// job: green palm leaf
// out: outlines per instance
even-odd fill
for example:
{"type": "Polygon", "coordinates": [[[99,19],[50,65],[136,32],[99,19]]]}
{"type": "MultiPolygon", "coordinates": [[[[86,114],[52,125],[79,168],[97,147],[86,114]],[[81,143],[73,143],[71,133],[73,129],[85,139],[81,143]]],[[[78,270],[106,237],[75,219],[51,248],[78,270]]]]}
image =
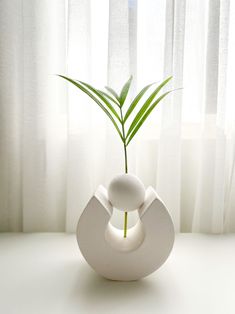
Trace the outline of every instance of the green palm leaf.
{"type": "Polygon", "coordinates": [[[118,95],[111,87],[105,86],[106,89],[115,97],[119,104],[120,104],[119,96],[118,95]]]}
{"type": "Polygon", "coordinates": [[[105,97],[97,90],[90,85],[84,82],[80,81],[77,81],[81,83],[89,89],[101,99],[107,106],[119,121],[121,124],[122,122],[119,116],[113,107],[105,97]]]}
{"type": "Polygon", "coordinates": [[[120,106],[118,102],[112,97],[108,94],[101,90],[98,90],[98,92],[102,94],[104,96],[109,99],[113,102],[119,107],[120,106]]]}
{"type": "Polygon", "coordinates": [[[91,93],[81,84],[79,82],[72,79],[68,77],[61,75],[57,75],[60,77],[68,81],[74,85],[78,88],[85,93],[98,104],[100,108],[104,111],[109,118],[113,124],[119,135],[122,141],[123,143],[124,141],[123,137],[120,131],[116,122],[110,113],[96,97],[91,93]]]}
{"type": "Polygon", "coordinates": [[[138,103],[139,101],[148,89],[148,88],[154,84],[153,82],[152,84],[150,84],[144,87],[134,99],[131,104],[126,113],[124,119],[124,124],[128,118],[138,103]]]}
{"type": "Polygon", "coordinates": [[[137,124],[148,108],[151,104],[154,99],[159,92],[172,78],[172,76],[165,80],[156,88],[145,102],[135,117],[131,124],[129,129],[127,133],[127,137],[128,137],[137,124]]]}
{"type": "Polygon", "coordinates": [[[120,101],[120,106],[122,107],[125,101],[130,88],[131,83],[133,78],[131,75],[130,77],[126,83],[124,85],[121,91],[119,99],[120,101]]]}
{"type": "Polygon", "coordinates": [[[128,140],[126,145],[128,145],[132,139],[139,129],[143,124],[149,115],[159,102],[166,96],[174,90],[170,90],[172,91],[169,91],[160,96],[150,107],[145,113],[142,118],[138,123],[130,135],[129,139],[128,140]]]}

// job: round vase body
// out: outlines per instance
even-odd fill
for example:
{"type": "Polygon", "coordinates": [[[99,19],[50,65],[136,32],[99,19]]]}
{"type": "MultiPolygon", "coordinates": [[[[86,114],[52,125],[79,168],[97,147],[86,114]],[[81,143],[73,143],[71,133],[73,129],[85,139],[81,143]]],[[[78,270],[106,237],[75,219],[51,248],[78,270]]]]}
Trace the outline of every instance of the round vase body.
{"type": "Polygon", "coordinates": [[[131,174],[123,174],[115,177],[111,182],[108,188],[108,198],[112,205],[116,208],[125,211],[131,211],[140,208],[144,201],[145,195],[145,189],[143,184],[138,177],[131,174]]]}

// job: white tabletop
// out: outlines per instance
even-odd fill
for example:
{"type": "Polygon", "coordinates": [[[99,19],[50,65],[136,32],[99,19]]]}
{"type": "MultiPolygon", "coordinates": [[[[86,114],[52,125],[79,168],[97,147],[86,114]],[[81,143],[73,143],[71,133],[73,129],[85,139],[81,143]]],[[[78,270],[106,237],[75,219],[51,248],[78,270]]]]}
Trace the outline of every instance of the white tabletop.
{"type": "Polygon", "coordinates": [[[99,314],[149,314],[153,313],[168,314],[235,314],[235,235],[214,236],[194,234],[181,234],[177,236],[173,251],[166,263],[155,273],[140,281],[132,282],[115,282],[106,280],[96,275],[81,256],[77,246],[75,235],[59,233],[10,234],[2,233],[0,237],[0,313],[5,314],[58,314],[62,313],[67,314],[73,313],[86,314],[94,313],[99,314]]]}

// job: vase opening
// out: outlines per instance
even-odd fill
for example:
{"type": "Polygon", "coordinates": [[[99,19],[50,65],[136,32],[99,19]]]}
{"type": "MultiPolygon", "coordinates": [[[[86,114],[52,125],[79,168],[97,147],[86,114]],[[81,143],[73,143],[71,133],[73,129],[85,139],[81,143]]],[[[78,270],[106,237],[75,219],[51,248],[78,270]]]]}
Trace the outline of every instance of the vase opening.
{"type": "Polygon", "coordinates": [[[136,250],[143,242],[145,237],[145,233],[143,224],[139,218],[135,225],[130,228],[127,229],[127,236],[128,237],[124,238],[123,233],[123,229],[119,229],[112,224],[110,221],[108,224],[105,233],[105,239],[110,246],[114,249],[118,251],[125,252],[130,252],[136,250]]]}

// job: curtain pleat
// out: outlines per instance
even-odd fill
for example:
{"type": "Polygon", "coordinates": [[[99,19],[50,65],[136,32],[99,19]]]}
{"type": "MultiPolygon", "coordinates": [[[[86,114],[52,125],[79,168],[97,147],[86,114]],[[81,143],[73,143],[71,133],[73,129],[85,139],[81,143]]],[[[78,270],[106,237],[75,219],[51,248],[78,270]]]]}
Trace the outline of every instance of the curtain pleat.
{"type": "MultiPolygon", "coordinates": [[[[156,188],[170,210],[176,230],[180,231],[180,202],[181,198],[180,194],[181,190],[181,121],[182,93],[177,91],[164,101],[164,105],[162,108],[162,127],[159,142],[158,167],[157,178],[157,184],[156,188]]],[[[168,0],[166,6],[166,19],[165,48],[164,77],[173,76],[173,80],[171,84],[171,89],[176,89],[183,86],[183,68],[184,46],[185,3],[185,1],[176,1],[168,0]],[[170,44],[167,43],[171,37],[170,44]]]]}

